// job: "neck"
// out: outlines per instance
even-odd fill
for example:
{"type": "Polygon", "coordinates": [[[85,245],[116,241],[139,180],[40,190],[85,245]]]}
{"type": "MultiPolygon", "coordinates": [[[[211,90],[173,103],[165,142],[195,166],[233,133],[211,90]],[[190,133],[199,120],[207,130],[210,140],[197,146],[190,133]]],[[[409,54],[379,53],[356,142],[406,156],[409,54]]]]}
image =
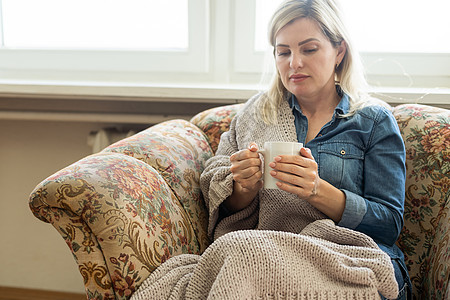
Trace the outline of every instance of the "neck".
{"type": "Polygon", "coordinates": [[[326,114],[333,114],[335,109],[338,104],[340,100],[339,96],[335,88],[333,84],[333,90],[327,89],[322,91],[316,95],[308,97],[296,97],[301,109],[303,114],[308,117],[309,116],[313,116],[319,114],[321,115],[326,114]]]}

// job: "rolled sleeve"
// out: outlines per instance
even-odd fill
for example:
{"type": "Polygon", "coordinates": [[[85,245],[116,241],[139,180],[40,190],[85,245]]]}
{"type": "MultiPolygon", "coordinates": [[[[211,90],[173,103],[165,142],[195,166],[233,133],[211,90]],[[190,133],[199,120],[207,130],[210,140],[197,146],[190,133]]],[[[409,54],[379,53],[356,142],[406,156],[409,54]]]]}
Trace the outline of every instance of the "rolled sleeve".
{"type": "Polygon", "coordinates": [[[340,226],[352,229],[355,229],[362,221],[367,211],[367,205],[366,200],[362,197],[356,194],[346,190],[341,190],[345,193],[346,201],[344,211],[341,219],[338,224],[340,226]]]}

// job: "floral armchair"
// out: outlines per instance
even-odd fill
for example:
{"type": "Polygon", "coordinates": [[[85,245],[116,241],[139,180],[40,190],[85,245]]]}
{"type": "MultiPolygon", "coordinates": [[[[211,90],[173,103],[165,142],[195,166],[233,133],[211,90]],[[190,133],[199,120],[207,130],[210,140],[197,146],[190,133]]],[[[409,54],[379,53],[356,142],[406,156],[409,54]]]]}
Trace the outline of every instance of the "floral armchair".
{"type": "MultiPolygon", "coordinates": [[[[241,105],[237,104],[210,109],[200,113],[189,121],[174,120],[161,123],[112,145],[100,152],[84,158],[50,176],[39,184],[30,195],[30,207],[35,216],[45,222],[51,223],[65,240],[76,261],[84,283],[88,299],[127,299],[158,266],[169,258],[182,253],[202,253],[210,242],[206,234],[207,214],[199,186],[199,178],[205,163],[216,151],[221,134],[228,129],[231,120],[241,105]]],[[[406,184],[405,225],[398,242],[405,255],[413,286],[413,299],[448,299],[450,295],[449,289],[450,239],[449,206],[450,190],[450,111],[423,105],[401,105],[392,109],[398,122],[407,150],[407,180],[406,184]]]]}

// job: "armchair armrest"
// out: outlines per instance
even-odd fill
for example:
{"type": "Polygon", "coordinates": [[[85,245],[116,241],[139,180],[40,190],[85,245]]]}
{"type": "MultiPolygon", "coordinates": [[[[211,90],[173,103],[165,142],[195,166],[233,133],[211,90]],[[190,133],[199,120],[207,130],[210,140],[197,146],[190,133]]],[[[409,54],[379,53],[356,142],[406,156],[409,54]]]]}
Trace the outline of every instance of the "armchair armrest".
{"type": "Polygon", "coordinates": [[[170,257],[182,253],[201,253],[207,246],[209,242],[206,237],[206,214],[198,183],[203,164],[212,154],[204,136],[198,128],[186,121],[178,120],[160,124],[113,145],[98,154],[89,156],[54,174],[39,184],[30,196],[30,207],[36,217],[53,225],[66,241],[77,263],[85,285],[87,295],[89,299],[126,299],[134,292],[155,268],[170,257]]]}

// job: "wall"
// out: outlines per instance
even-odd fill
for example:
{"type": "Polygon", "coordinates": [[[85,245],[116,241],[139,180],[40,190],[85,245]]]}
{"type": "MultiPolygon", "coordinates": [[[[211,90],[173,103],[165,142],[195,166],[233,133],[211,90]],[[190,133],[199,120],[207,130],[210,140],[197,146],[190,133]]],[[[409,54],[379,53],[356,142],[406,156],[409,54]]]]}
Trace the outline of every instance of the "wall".
{"type": "Polygon", "coordinates": [[[84,293],[83,283],[74,260],[67,246],[57,231],[49,224],[43,222],[34,217],[28,206],[28,197],[30,193],[38,183],[56,171],[91,153],[91,149],[87,144],[87,138],[90,132],[102,128],[106,124],[86,123],[0,120],[0,222],[1,237],[0,256],[2,261],[0,271],[0,286],[4,286],[84,293]]]}

